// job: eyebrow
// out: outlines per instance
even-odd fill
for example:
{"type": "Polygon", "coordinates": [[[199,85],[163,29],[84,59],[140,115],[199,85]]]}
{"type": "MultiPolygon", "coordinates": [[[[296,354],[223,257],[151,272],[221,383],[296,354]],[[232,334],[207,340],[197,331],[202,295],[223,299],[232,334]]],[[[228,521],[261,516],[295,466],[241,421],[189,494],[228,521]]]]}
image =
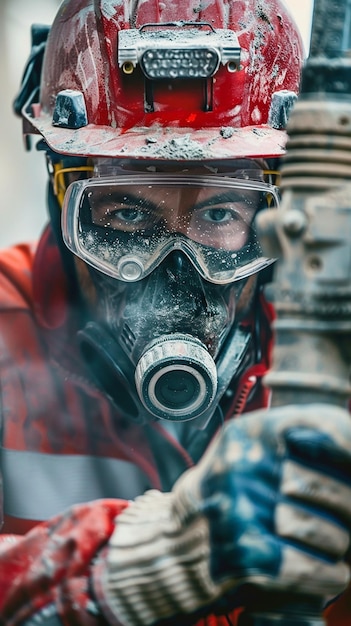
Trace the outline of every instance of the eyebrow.
{"type": "MultiPolygon", "coordinates": [[[[221,203],[231,202],[241,200],[239,201],[245,200],[245,206],[249,206],[246,201],[246,198],[236,193],[230,193],[226,192],[222,193],[215,195],[217,196],[212,196],[206,200],[204,200],[197,204],[192,207],[192,210],[197,210],[208,207],[215,206],[221,203]]],[[[258,200],[259,202],[259,197],[258,200]]]]}
{"type": "Polygon", "coordinates": [[[138,206],[142,200],[143,207],[153,211],[157,210],[157,205],[150,200],[144,197],[136,196],[132,194],[116,192],[110,195],[106,194],[101,195],[90,203],[94,210],[94,205],[98,209],[100,203],[105,202],[108,204],[118,201],[128,205],[138,207],[138,206]]]}

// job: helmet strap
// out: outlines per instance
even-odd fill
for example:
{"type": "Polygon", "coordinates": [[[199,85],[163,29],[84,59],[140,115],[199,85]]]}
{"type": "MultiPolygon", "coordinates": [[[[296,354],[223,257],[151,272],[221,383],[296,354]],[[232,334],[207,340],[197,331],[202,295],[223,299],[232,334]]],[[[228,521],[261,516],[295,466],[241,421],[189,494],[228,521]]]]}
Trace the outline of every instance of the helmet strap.
{"type": "Polygon", "coordinates": [[[66,276],[70,303],[74,305],[82,306],[82,301],[73,254],[67,248],[63,240],[61,226],[61,208],[53,189],[53,184],[50,179],[47,189],[47,203],[51,227],[53,232],[58,249],[59,249],[64,272],[66,276]]]}

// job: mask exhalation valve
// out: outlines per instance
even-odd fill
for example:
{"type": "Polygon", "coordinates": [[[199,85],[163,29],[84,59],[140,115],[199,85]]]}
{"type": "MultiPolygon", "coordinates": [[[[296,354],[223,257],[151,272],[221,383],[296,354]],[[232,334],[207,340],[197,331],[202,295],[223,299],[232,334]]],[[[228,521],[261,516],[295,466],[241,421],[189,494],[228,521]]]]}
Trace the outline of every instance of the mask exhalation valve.
{"type": "Polygon", "coordinates": [[[172,421],[185,421],[193,419],[202,414],[211,404],[215,396],[217,388],[217,372],[215,362],[203,344],[198,340],[188,335],[177,333],[160,337],[147,346],[136,367],[135,376],[136,387],[141,401],[144,405],[155,417],[172,421]]]}

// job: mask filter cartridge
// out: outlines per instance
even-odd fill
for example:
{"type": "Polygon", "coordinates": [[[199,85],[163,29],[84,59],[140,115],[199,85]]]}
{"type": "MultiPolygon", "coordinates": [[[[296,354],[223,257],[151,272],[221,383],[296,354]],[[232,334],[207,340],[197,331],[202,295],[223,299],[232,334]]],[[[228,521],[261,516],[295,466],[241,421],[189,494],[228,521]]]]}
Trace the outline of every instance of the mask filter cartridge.
{"type": "Polygon", "coordinates": [[[162,336],[148,345],[140,358],[135,371],[135,382],[139,397],[144,406],[156,417],[163,419],[181,421],[191,420],[202,414],[211,404],[216,394],[217,386],[217,372],[215,363],[210,354],[199,340],[191,336],[179,333],[162,336]]]}

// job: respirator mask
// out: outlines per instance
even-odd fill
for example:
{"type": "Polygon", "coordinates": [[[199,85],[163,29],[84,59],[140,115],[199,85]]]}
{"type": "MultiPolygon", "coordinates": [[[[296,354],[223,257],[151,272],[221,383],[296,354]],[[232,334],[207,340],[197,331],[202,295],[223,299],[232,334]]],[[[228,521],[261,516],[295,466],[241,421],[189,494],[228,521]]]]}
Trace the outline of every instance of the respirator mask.
{"type": "Polygon", "coordinates": [[[140,423],[158,419],[177,422],[190,420],[198,428],[205,428],[244,358],[249,342],[249,334],[241,332],[235,322],[236,303],[247,278],[274,261],[263,256],[253,225],[257,210],[278,204],[277,188],[262,181],[262,170],[255,168],[249,170],[236,168],[234,173],[220,173],[204,168],[178,172],[132,172],[118,171],[102,160],[96,163],[94,177],[72,183],[66,191],[62,215],[62,232],[67,248],[87,264],[97,293],[97,317],[79,332],[82,353],[93,374],[122,414],[140,423]]]}

